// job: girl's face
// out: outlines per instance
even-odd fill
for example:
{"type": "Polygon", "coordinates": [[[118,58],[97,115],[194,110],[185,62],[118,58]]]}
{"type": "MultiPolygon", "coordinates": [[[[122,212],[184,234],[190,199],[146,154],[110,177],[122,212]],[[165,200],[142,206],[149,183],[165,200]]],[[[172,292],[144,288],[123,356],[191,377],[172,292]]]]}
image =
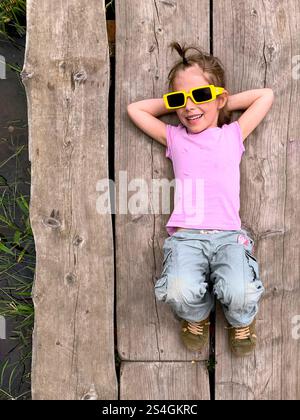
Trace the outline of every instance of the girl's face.
{"type": "MultiPolygon", "coordinates": [[[[186,106],[176,110],[177,115],[182,124],[187,128],[189,132],[198,133],[208,128],[217,126],[219,111],[226,104],[228,93],[226,90],[221,95],[217,96],[216,100],[207,103],[199,104],[195,104],[189,96],[187,100],[186,106]],[[190,122],[186,117],[197,114],[203,114],[201,118],[190,122]]],[[[173,84],[173,91],[184,90],[188,92],[195,87],[211,84],[203,71],[196,64],[177,73],[176,77],[173,84]]]]}

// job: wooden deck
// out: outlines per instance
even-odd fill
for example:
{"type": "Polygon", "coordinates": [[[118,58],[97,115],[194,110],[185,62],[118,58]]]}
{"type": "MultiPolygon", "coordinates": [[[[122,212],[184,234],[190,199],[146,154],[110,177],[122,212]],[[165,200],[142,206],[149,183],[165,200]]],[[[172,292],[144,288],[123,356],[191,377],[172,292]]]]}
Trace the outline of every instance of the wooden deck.
{"type": "MultiPolygon", "coordinates": [[[[300,342],[295,333],[295,317],[300,315],[299,265],[300,259],[299,221],[300,199],[299,185],[300,169],[300,109],[298,105],[300,72],[296,67],[300,49],[299,27],[300,7],[298,0],[275,1],[217,0],[211,5],[209,0],[172,0],[164,1],[116,0],[116,31],[115,114],[109,116],[115,123],[114,166],[117,199],[121,187],[120,174],[126,170],[126,188],[132,179],[142,178],[150,188],[152,179],[174,178],[171,162],[165,158],[165,149],[134,126],[127,116],[127,103],[162,95],[167,89],[166,76],[176,58],[168,47],[171,41],[199,44],[219,57],[227,69],[229,91],[233,93],[254,88],[271,87],[275,93],[275,101],[269,114],[255,131],[247,138],[241,166],[241,223],[250,229],[255,239],[255,252],[266,291],[257,320],[259,345],[254,355],[244,360],[233,357],[228,348],[223,314],[218,308],[216,320],[216,347],[215,395],[210,395],[209,375],[206,366],[210,349],[199,355],[186,350],[179,340],[179,324],[168,306],[155,300],[154,285],[162,270],[162,244],[167,235],[165,226],[170,214],[153,214],[150,200],[147,214],[122,214],[116,199],[115,238],[110,214],[98,214],[96,204],[100,194],[96,187],[98,181],[108,176],[108,104],[110,67],[104,1],[69,0],[63,10],[59,1],[46,0],[40,4],[28,0],[28,40],[23,76],[28,99],[30,146],[30,158],[32,166],[31,221],[35,238],[37,258],[34,293],[35,317],[32,387],[33,399],[201,399],[300,399],[300,342]],[[116,313],[117,348],[121,362],[120,378],[116,374],[114,360],[114,298],[116,313]]],[[[161,117],[163,121],[178,124],[173,114],[161,117]]]]}

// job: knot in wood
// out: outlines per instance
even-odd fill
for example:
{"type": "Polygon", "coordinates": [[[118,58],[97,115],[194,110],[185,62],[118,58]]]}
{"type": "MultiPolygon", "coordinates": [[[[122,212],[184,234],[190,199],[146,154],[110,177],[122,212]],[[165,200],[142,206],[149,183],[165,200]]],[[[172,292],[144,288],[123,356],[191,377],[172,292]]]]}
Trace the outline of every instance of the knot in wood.
{"type": "Polygon", "coordinates": [[[68,273],[67,273],[65,277],[66,283],[71,285],[75,283],[76,279],[76,275],[75,277],[74,273],[70,272],[68,273]]]}
{"type": "Polygon", "coordinates": [[[72,146],[72,144],[71,140],[68,140],[63,142],[63,146],[64,148],[68,148],[72,146]]]}
{"type": "Polygon", "coordinates": [[[53,217],[49,217],[43,220],[44,225],[45,225],[52,228],[52,229],[56,229],[60,228],[61,224],[61,223],[57,218],[53,217]]]}
{"type": "Polygon", "coordinates": [[[95,388],[94,384],[92,384],[90,389],[82,398],[82,400],[98,400],[98,395],[95,388]]]}
{"type": "Polygon", "coordinates": [[[78,245],[82,244],[83,240],[83,238],[82,238],[78,235],[76,235],[73,241],[73,245],[76,246],[80,246],[78,245]]]}
{"type": "Polygon", "coordinates": [[[32,78],[34,74],[34,72],[32,72],[30,73],[24,70],[20,73],[20,74],[22,82],[24,82],[28,79],[32,78]]]}
{"type": "Polygon", "coordinates": [[[272,61],[273,55],[276,50],[274,46],[275,45],[269,44],[267,47],[269,55],[270,55],[270,61],[272,61]]]}
{"type": "Polygon", "coordinates": [[[87,72],[86,74],[85,70],[81,70],[77,72],[76,72],[73,77],[75,83],[76,81],[79,85],[87,80],[87,72]]]}
{"type": "Polygon", "coordinates": [[[176,4],[175,3],[171,1],[161,0],[161,3],[167,5],[165,6],[174,7],[176,8],[176,4]]]}

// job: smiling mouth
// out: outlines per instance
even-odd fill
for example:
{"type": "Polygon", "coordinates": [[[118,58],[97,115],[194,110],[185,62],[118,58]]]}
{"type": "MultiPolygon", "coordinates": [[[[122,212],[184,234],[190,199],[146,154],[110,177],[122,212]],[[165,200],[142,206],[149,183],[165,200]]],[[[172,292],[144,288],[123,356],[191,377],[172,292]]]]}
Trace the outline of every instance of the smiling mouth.
{"type": "Polygon", "coordinates": [[[198,120],[202,118],[204,114],[200,114],[196,116],[186,117],[187,120],[190,121],[198,120]]]}

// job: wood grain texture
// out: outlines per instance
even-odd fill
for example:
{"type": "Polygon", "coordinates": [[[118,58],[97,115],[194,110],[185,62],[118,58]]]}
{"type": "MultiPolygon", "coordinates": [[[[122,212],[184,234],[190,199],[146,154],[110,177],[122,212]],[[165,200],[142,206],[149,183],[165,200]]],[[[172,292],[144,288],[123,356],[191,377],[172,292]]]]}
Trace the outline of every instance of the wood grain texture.
{"type": "Polygon", "coordinates": [[[258,347],[253,355],[244,359],[233,357],[228,347],[223,315],[219,309],[217,320],[216,355],[217,360],[216,377],[216,400],[300,399],[299,375],[300,371],[299,342],[292,337],[293,318],[300,313],[299,264],[300,260],[299,219],[300,202],[299,181],[300,110],[296,100],[299,96],[299,79],[293,78],[293,57],[299,54],[300,47],[299,30],[300,7],[298,1],[274,1],[269,0],[233,1],[221,0],[214,3],[213,15],[214,29],[214,52],[224,63],[227,69],[229,90],[233,93],[254,88],[272,87],[276,96],[271,111],[254,132],[245,141],[246,150],[241,163],[241,223],[248,227],[255,241],[254,251],[259,263],[260,275],[266,289],[257,318],[258,347]]]}
{"type": "MultiPolygon", "coordinates": [[[[178,59],[168,46],[173,40],[199,43],[209,49],[209,1],[154,1],[124,0],[116,3],[116,18],[118,23],[116,29],[116,100],[115,161],[115,171],[118,197],[120,193],[120,170],[126,174],[128,184],[139,177],[149,188],[149,197],[141,199],[145,208],[140,210],[139,214],[116,214],[116,260],[118,349],[121,359],[135,361],[189,360],[206,358],[208,354],[199,354],[187,351],[180,340],[179,333],[180,325],[167,304],[155,301],[154,286],[162,271],[163,252],[162,248],[164,239],[168,236],[165,227],[170,214],[162,214],[161,205],[158,214],[154,214],[154,199],[151,193],[152,179],[174,179],[173,169],[165,155],[165,147],[147,136],[131,122],[127,114],[127,104],[145,99],[161,97],[167,90],[167,73],[178,59]],[[189,21],[189,31],[184,30],[186,21],[189,21]],[[201,19],[201,31],[196,30],[201,19]]],[[[175,114],[161,117],[166,123],[179,124],[175,114]]],[[[128,192],[128,203],[132,193],[128,192]]]]}
{"type": "MultiPolygon", "coordinates": [[[[174,179],[171,162],[165,157],[165,148],[147,136],[130,121],[126,111],[128,103],[162,96],[167,90],[167,74],[179,56],[168,47],[171,41],[197,44],[209,51],[210,0],[174,0],[116,0],[115,151],[116,210],[116,271],[117,343],[121,364],[120,393],[118,397],[114,360],[113,312],[114,304],[113,286],[114,276],[111,215],[97,212],[97,181],[108,178],[108,128],[109,50],[106,29],[104,0],[69,0],[63,4],[57,0],[27,0],[27,44],[22,78],[27,94],[29,125],[29,156],[32,168],[30,218],[36,245],[36,268],[33,295],[35,310],[35,323],[33,339],[32,399],[146,399],[209,399],[209,383],[205,361],[208,357],[208,348],[202,355],[187,351],[180,341],[179,324],[168,305],[155,301],[154,286],[162,271],[163,243],[167,235],[165,227],[173,206],[167,214],[155,213],[152,180],[174,179]],[[144,207],[135,215],[127,207],[138,186],[128,184],[137,179],[148,186],[149,196],[140,198],[144,207]]],[[[229,91],[233,93],[254,88],[271,87],[275,93],[275,101],[269,114],[245,142],[246,151],[241,162],[241,220],[255,240],[255,252],[266,291],[257,319],[258,347],[253,356],[243,359],[234,358],[228,347],[223,314],[218,307],[216,346],[216,400],[300,399],[300,367],[299,342],[296,323],[300,312],[299,266],[300,258],[299,211],[300,139],[299,77],[294,59],[300,52],[299,28],[300,8],[297,0],[217,0],[212,3],[213,23],[213,53],[225,64],[229,91]]],[[[162,116],[163,121],[177,125],[176,114],[162,116]]]]}
{"type": "Polygon", "coordinates": [[[27,92],[29,123],[29,154],[31,162],[32,176],[30,208],[30,218],[36,245],[36,268],[33,295],[35,310],[35,322],[33,339],[32,386],[32,398],[36,400],[45,399],[75,400],[80,399],[117,399],[117,383],[114,364],[113,303],[114,271],[111,216],[100,214],[96,207],[98,195],[96,188],[98,180],[108,177],[108,125],[107,104],[109,88],[109,60],[104,1],[92,0],[87,3],[82,0],[69,0],[63,3],[57,0],[27,0],[27,38],[25,62],[21,76],[27,92]]]}
{"type": "Polygon", "coordinates": [[[196,363],[188,362],[123,362],[121,368],[120,399],[123,400],[187,400],[209,400],[210,396],[208,375],[205,363],[201,361],[196,363]]]}

